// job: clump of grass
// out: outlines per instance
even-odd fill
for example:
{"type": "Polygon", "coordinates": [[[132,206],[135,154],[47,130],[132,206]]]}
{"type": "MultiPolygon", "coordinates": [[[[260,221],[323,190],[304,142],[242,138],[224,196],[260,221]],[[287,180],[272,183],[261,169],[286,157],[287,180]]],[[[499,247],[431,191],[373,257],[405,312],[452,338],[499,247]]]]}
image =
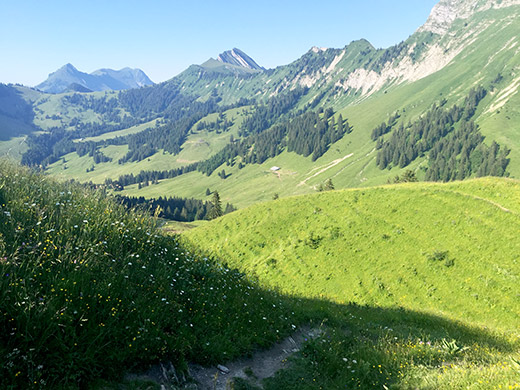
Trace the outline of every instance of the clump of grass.
{"type": "Polygon", "coordinates": [[[444,250],[436,250],[429,254],[428,253],[427,259],[431,261],[443,261],[449,258],[448,257],[449,252],[444,250]]]}
{"type": "Polygon", "coordinates": [[[266,345],[277,340],[288,331],[296,320],[284,299],[275,292],[263,291],[237,271],[193,255],[184,250],[174,238],[164,236],[158,230],[155,219],[136,212],[129,212],[101,192],[93,192],[71,183],[59,183],[8,163],[0,162],[0,356],[2,363],[0,370],[0,388],[82,387],[96,377],[118,377],[124,370],[166,359],[173,360],[181,369],[187,359],[206,364],[235,357],[259,345],[266,345]]]}

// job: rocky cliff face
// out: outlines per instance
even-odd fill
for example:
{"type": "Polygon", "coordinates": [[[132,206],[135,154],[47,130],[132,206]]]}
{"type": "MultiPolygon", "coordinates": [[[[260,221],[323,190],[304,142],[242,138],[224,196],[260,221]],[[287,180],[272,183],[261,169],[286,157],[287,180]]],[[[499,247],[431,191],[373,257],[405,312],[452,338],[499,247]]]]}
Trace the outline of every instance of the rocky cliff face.
{"type": "Polygon", "coordinates": [[[223,63],[232,65],[239,66],[253,70],[263,70],[264,68],[258,65],[254,60],[241,50],[235,48],[233,49],[222,53],[218,56],[217,60],[223,63]]]}
{"type": "Polygon", "coordinates": [[[493,8],[496,9],[508,7],[515,5],[520,5],[520,0],[441,0],[433,9],[431,14],[425,24],[416,31],[421,32],[431,32],[440,35],[444,35],[450,28],[455,20],[460,19],[467,19],[476,13],[488,10],[493,8]]]}
{"type": "MultiPolygon", "coordinates": [[[[477,13],[493,9],[498,9],[520,5],[520,0],[441,0],[433,9],[426,23],[415,34],[402,44],[403,49],[391,59],[383,63],[379,68],[371,66],[364,66],[348,73],[347,77],[339,78],[334,85],[341,88],[345,91],[352,90],[361,92],[362,96],[366,96],[391,85],[417,81],[439,71],[448,65],[468,47],[478,40],[481,34],[486,34],[486,29],[498,21],[492,19],[492,18],[477,22],[473,21],[463,30],[456,30],[452,28],[455,21],[461,19],[469,21],[477,13]],[[420,33],[434,34],[429,38],[423,38],[429,36],[420,33]]],[[[503,26],[513,23],[517,14],[517,10],[508,17],[499,21],[503,26]]],[[[335,66],[333,72],[341,72],[341,66],[335,66]]],[[[330,78],[330,67],[328,72],[322,72],[321,77],[327,73],[330,78]]],[[[387,53],[395,49],[389,48],[387,53]]]]}
{"type": "Polygon", "coordinates": [[[341,101],[342,105],[355,103],[383,89],[420,80],[444,69],[478,50],[481,44],[497,46],[497,51],[511,51],[512,56],[520,45],[519,34],[515,34],[520,14],[520,0],[440,0],[424,25],[405,41],[387,49],[376,49],[366,40],[355,41],[341,49],[329,49],[314,47],[293,63],[263,72],[251,69],[256,68],[244,53],[236,49],[222,53],[218,58],[202,65],[202,71],[199,66],[192,75],[184,74],[179,78],[185,90],[200,93],[216,89],[226,102],[233,103],[238,96],[247,97],[269,98],[289,89],[304,87],[310,89],[309,96],[313,103],[341,101]],[[213,76],[205,79],[203,70],[219,70],[223,67],[227,70],[220,72],[221,81],[213,76]],[[512,11],[497,13],[487,11],[506,8],[510,7],[512,11]],[[258,73],[246,80],[237,77],[245,73],[249,76],[254,72],[258,73]],[[500,34],[496,29],[507,29],[508,33],[500,34]],[[465,23],[454,23],[463,19],[465,23]],[[229,80],[222,79],[228,75],[229,80]]]}

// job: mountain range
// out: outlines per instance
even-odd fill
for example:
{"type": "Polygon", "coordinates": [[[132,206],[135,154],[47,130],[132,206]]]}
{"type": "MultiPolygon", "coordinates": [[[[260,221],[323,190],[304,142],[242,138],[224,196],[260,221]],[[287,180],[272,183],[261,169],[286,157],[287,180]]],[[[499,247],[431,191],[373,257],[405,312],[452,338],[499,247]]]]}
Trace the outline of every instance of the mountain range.
{"type": "MultiPolygon", "coordinates": [[[[353,41],[342,48],[313,48],[291,64],[265,70],[243,51],[235,48],[201,64],[192,66],[166,82],[116,93],[107,90],[103,96],[91,94],[51,95],[13,85],[9,97],[16,96],[27,105],[24,130],[13,134],[27,134],[29,123],[41,136],[31,136],[19,149],[26,156],[23,162],[45,166],[49,173],[97,183],[111,181],[124,182],[124,194],[157,197],[174,191],[177,195],[204,198],[207,188],[219,188],[225,200],[241,206],[272,197],[274,192],[284,196],[313,191],[327,179],[332,179],[337,187],[357,187],[385,183],[411,169],[420,180],[438,177],[443,181],[492,173],[520,177],[519,97],[520,79],[520,0],[441,0],[433,9],[427,21],[405,41],[386,49],[377,49],[366,40],[353,41]],[[181,170],[180,174],[160,174],[154,186],[141,186],[135,176],[141,172],[164,172],[173,168],[181,170]],[[440,117],[449,118],[437,136],[427,135],[416,130],[440,121],[440,117]],[[273,165],[282,168],[275,174],[266,174],[273,165]],[[473,129],[461,139],[458,129],[473,129]],[[118,181],[124,175],[134,175],[134,179],[118,181]],[[490,152],[493,156],[487,163],[482,161],[490,152]],[[297,123],[300,132],[293,135],[297,123]]],[[[13,105],[0,110],[10,127],[17,112],[13,105]]],[[[93,89],[70,79],[59,87],[71,90],[93,89]]],[[[74,73],[74,68],[68,64],[63,71],[74,73]]]]}
{"type": "Polygon", "coordinates": [[[89,74],[77,70],[73,65],[69,63],[49,75],[45,81],[37,85],[35,88],[46,93],[60,93],[69,91],[86,92],[113,90],[122,90],[134,88],[139,88],[144,86],[153,85],[153,83],[143,71],[139,69],[132,69],[127,67],[120,70],[104,69],[97,70],[89,74]]]}
{"type": "MultiPolygon", "coordinates": [[[[0,152],[34,169],[0,159],[0,287],[2,320],[0,388],[130,388],[353,389],[514,389],[520,386],[519,300],[520,158],[520,0],[440,0],[425,23],[405,41],[383,50],[362,39],[340,48],[311,48],[293,63],[266,70],[238,48],[229,50],[162,83],[122,90],[108,88],[98,93],[72,77],[61,84],[62,93],[49,93],[19,85],[0,85],[0,152]],[[264,371],[266,360],[279,362],[264,371]],[[182,236],[165,236],[167,229],[182,236]]],[[[81,73],[69,64],[62,69],[64,75],[81,73]]],[[[110,71],[101,70],[96,77],[111,77],[110,71]]]]}

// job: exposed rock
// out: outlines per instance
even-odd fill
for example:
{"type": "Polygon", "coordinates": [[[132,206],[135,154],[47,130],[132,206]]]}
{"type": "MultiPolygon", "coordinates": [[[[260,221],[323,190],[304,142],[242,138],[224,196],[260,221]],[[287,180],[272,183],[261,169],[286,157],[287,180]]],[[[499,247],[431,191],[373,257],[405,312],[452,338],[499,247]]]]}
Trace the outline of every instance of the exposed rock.
{"type": "Polygon", "coordinates": [[[421,32],[432,32],[436,34],[443,35],[449,30],[455,20],[460,19],[467,19],[476,13],[484,11],[493,8],[498,9],[520,4],[520,0],[441,0],[433,9],[426,23],[416,31],[421,32]]]}
{"type": "Polygon", "coordinates": [[[263,70],[264,68],[257,64],[254,60],[241,50],[235,48],[228,51],[223,52],[218,56],[217,61],[224,63],[243,67],[254,70],[263,70]]]}
{"type": "Polygon", "coordinates": [[[217,369],[221,372],[225,374],[228,374],[230,372],[229,368],[226,367],[222,365],[217,365],[217,369]]]}

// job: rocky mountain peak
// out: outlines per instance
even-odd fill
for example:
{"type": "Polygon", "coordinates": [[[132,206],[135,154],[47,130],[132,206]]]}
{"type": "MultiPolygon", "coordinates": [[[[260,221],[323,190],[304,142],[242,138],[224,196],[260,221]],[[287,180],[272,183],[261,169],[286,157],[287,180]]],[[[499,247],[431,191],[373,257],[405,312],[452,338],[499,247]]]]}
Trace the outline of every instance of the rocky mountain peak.
{"type": "Polygon", "coordinates": [[[259,65],[250,57],[245,53],[239,49],[235,48],[234,49],[226,51],[222,53],[218,56],[217,61],[227,64],[244,67],[249,69],[256,70],[263,70],[264,68],[259,65]]]}
{"type": "Polygon", "coordinates": [[[467,19],[476,13],[494,8],[495,9],[509,7],[515,5],[520,5],[520,0],[441,0],[433,9],[426,23],[416,31],[421,32],[431,32],[436,34],[443,35],[449,30],[455,20],[462,19],[467,19]]]}

